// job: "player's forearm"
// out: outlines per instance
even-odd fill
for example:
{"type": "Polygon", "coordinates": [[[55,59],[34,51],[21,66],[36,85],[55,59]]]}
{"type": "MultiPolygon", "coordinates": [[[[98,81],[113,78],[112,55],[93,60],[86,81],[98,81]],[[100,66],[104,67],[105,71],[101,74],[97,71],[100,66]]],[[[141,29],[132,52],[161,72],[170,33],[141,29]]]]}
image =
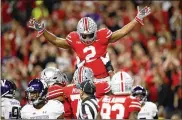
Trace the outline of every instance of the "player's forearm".
{"type": "Polygon", "coordinates": [[[45,30],[43,34],[46,39],[53,44],[56,45],[56,39],[57,37],[53,34],[46,30],[45,30]]]}
{"type": "Polygon", "coordinates": [[[56,36],[50,32],[46,30],[45,30],[43,34],[46,39],[53,44],[58,47],[65,48],[63,49],[68,49],[71,47],[69,45],[64,38],[60,38],[56,36]]]}
{"type": "Polygon", "coordinates": [[[112,36],[110,40],[111,43],[115,42],[129,33],[138,23],[135,19],[133,20],[122,28],[114,32],[113,32],[112,36]]]}

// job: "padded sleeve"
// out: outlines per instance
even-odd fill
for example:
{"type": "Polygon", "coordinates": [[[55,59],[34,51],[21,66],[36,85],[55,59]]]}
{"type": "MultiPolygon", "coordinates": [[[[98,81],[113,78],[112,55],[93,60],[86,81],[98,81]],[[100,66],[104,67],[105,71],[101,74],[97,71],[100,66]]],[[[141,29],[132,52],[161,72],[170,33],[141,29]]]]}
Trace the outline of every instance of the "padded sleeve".
{"type": "Polygon", "coordinates": [[[109,39],[110,39],[112,35],[112,31],[107,28],[103,28],[99,30],[99,34],[100,38],[99,38],[103,44],[108,44],[109,43],[109,39]]]}

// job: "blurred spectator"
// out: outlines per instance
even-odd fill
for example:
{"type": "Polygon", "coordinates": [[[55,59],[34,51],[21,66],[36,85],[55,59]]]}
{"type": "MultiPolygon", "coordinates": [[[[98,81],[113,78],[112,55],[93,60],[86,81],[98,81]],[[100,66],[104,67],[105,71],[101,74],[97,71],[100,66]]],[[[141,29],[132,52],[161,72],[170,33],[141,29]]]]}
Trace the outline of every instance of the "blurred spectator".
{"type": "Polygon", "coordinates": [[[32,11],[32,17],[38,20],[41,18],[43,18],[48,17],[49,13],[47,8],[44,6],[43,1],[36,1],[35,4],[36,5],[34,9],[32,11]]]}
{"type": "Polygon", "coordinates": [[[178,120],[182,119],[181,113],[179,112],[175,113],[174,113],[170,119],[173,120],[178,120]]]}

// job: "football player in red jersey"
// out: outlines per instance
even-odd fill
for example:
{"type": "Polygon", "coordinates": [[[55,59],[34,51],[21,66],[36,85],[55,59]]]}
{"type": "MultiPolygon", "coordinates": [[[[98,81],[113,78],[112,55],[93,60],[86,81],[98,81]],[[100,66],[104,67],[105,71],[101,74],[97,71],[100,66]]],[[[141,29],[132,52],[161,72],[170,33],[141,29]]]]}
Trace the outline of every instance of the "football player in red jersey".
{"type": "MultiPolygon", "coordinates": [[[[79,104],[81,103],[80,98],[80,90],[75,86],[78,84],[82,83],[84,81],[89,80],[93,82],[94,78],[94,75],[92,69],[91,69],[87,67],[81,66],[83,67],[79,67],[75,72],[73,78],[73,84],[68,85],[65,87],[64,88],[64,92],[69,101],[71,105],[72,110],[75,120],[77,117],[77,113],[78,115],[77,111],[79,108],[79,104]]],[[[104,95],[109,92],[110,88],[110,85],[106,82],[102,81],[104,82],[99,82],[95,83],[96,87],[96,98],[98,99],[104,95]]]]}
{"type": "MultiPolygon", "coordinates": [[[[56,85],[56,84],[60,86],[60,88],[61,88],[65,87],[68,80],[66,75],[59,70],[59,69],[52,67],[48,67],[44,69],[41,73],[41,80],[44,80],[47,84],[49,86],[56,85]]],[[[67,98],[64,98],[64,103],[63,101],[64,109],[64,118],[67,119],[71,119],[73,118],[72,109],[71,111],[71,106],[67,98]]]]}
{"type": "Polygon", "coordinates": [[[88,80],[93,81],[94,77],[93,72],[90,68],[85,67],[81,66],[83,67],[79,67],[75,72],[73,76],[73,79],[72,84],[70,84],[65,87],[64,88],[64,92],[69,101],[71,105],[71,108],[73,113],[74,119],[77,119],[78,114],[79,104],[81,103],[80,98],[80,90],[75,86],[78,84],[79,84],[84,81],[88,80]]]}
{"type": "Polygon", "coordinates": [[[102,82],[94,82],[94,83],[96,87],[96,91],[95,95],[97,99],[98,100],[105,95],[110,92],[111,88],[110,84],[109,83],[105,81],[100,81],[102,82]]]}
{"type": "MultiPolygon", "coordinates": [[[[65,99],[63,89],[63,87],[59,85],[54,84],[48,87],[48,92],[46,98],[49,100],[55,100],[56,101],[57,100],[63,104],[64,109],[62,108],[64,111],[66,106],[64,104],[65,99]]],[[[58,118],[62,119],[66,118],[67,119],[69,118],[65,117],[64,113],[58,118]]]]}
{"type": "Polygon", "coordinates": [[[45,24],[36,22],[35,19],[30,19],[29,23],[29,27],[34,29],[38,31],[37,37],[43,34],[46,39],[53,44],[58,47],[66,49],[73,49],[76,53],[80,60],[80,62],[83,62],[85,67],[86,66],[92,69],[94,73],[95,78],[100,79],[101,79],[105,78],[106,80],[110,79],[108,72],[108,71],[112,71],[111,62],[104,63],[101,58],[106,56],[107,48],[109,43],[113,43],[119,40],[127,34],[139,23],[143,24],[143,19],[151,13],[151,8],[146,6],[142,9],[140,11],[138,6],[138,11],[137,15],[134,20],[133,20],[122,28],[118,30],[113,32],[109,29],[105,28],[98,30],[97,31],[97,26],[95,22],[90,18],[88,17],[84,17],[78,22],[77,27],[77,31],[74,31],[68,34],[66,38],[61,38],[57,37],[45,29],[44,25],[45,24]],[[98,68],[99,65],[99,70],[98,68]]]}
{"type": "Polygon", "coordinates": [[[134,97],[130,96],[131,91],[133,82],[134,81],[130,75],[128,73],[124,72],[117,72],[112,78],[110,83],[112,92],[110,91],[108,95],[106,95],[100,99],[98,104],[99,106],[99,110],[98,119],[137,119],[137,115],[141,108],[141,104],[139,100],[134,97]]]}

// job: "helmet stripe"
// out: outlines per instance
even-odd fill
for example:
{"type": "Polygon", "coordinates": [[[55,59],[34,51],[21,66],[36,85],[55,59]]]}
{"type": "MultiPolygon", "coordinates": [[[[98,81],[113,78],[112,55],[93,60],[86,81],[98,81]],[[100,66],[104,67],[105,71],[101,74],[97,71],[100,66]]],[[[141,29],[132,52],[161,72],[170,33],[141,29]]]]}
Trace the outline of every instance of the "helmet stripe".
{"type": "Polygon", "coordinates": [[[122,73],[122,71],[120,77],[121,75],[121,87],[122,93],[124,90],[123,81],[124,83],[122,73]]]}
{"type": "Polygon", "coordinates": [[[80,67],[79,71],[80,69],[79,74],[79,83],[83,82],[82,81],[82,76],[83,66],[81,67],[80,67]]]}
{"type": "Polygon", "coordinates": [[[87,32],[88,30],[88,18],[86,16],[84,19],[84,28],[87,32]]]}

